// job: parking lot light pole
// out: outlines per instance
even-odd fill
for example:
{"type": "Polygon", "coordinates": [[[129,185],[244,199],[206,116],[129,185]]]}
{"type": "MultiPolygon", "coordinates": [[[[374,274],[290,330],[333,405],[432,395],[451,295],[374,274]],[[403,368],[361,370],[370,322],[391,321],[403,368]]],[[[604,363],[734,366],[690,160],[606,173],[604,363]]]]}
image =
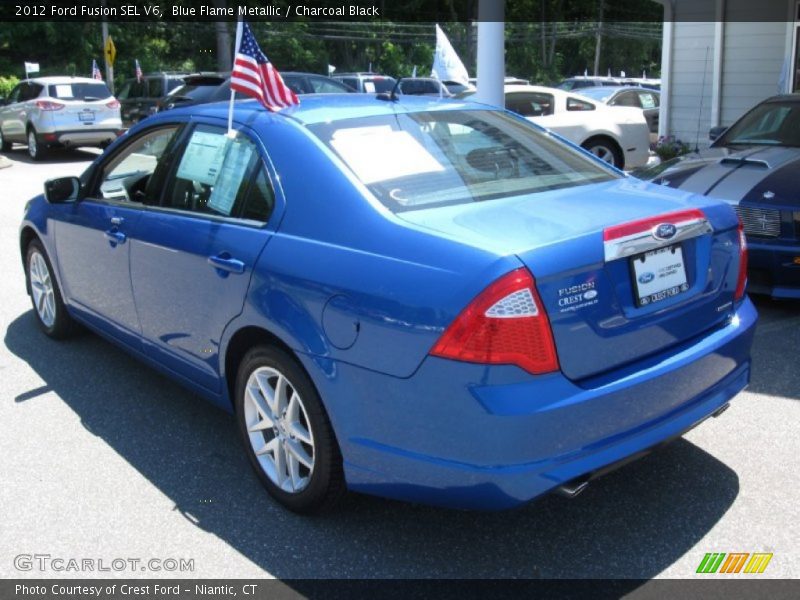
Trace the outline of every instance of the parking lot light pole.
{"type": "Polygon", "coordinates": [[[475,96],[476,101],[499,106],[504,106],[504,79],[505,75],[504,58],[504,10],[505,0],[480,0],[478,10],[479,21],[478,26],[477,75],[477,90],[475,96]]]}

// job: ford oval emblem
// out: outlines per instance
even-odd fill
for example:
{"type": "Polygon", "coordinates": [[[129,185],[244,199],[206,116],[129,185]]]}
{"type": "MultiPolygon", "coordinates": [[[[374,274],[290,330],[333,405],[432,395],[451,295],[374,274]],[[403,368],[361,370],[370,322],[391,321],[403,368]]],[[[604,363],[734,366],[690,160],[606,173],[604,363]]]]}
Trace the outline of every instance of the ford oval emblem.
{"type": "Polygon", "coordinates": [[[670,223],[662,223],[653,228],[652,235],[655,239],[660,240],[668,240],[673,238],[677,233],[677,228],[674,224],[670,223]]]}
{"type": "Polygon", "coordinates": [[[641,274],[638,278],[639,283],[643,284],[647,284],[654,280],[655,276],[653,272],[646,272],[641,274]]]}

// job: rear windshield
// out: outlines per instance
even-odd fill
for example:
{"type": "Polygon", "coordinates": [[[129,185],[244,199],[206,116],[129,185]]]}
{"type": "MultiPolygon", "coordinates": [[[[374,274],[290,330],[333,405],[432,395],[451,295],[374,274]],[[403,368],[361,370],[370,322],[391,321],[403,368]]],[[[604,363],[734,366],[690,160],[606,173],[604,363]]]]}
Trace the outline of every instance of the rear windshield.
{"type": "Polygon", "coordinates": [[[168,98],[177,98],[175,99],[186,98],[198,101],[205,101],[211,98],[222,83],[218,82],[213,85],[195,85],[187,84],[174,89],[169,93],[168,98]]]}
{"type": "Polygon", "coordinates": [[[620,176],[529,124],[500,111],[435,111],[359,118],[312,125],[308,128],[340,157],[380,201],[394,212],[483,201],[611,180],[620,176]]]}
{"type": "Polygon", "coordinates": [[[112,95],[105,83],[98,82],[96,83],[76,83],[54,84],[49,85],[48,93],[50,97],[66,100],[77,100],[86,101],[101,100],[109,97],[112,95]]]}

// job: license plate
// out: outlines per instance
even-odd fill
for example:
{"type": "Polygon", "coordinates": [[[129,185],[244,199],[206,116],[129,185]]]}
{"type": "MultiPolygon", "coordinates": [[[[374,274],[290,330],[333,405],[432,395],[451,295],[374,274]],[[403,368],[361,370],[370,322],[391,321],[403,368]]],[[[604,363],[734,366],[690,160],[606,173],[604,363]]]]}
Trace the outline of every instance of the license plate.
{"type": "Polygon", "coordinates": [[[95,116],[94,112],[90,111],[84,111],[86,112],[82,112],[78,113],[79,120],[83,122],[92,122],[95,120],[95,116]]]}
{"type": "Polygon", "coordinates": [[[681,245],[674,245],[644,253],[631,258],[631,266],[637,306],[642,307],[664,300],[685,292],[689,289],[681,245]]]}

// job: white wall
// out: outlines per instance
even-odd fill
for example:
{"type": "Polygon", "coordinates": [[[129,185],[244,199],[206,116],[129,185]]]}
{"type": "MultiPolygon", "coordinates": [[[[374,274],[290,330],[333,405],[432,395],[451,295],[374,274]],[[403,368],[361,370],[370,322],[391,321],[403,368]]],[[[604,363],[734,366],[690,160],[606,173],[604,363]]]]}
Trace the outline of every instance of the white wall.
{"type": "Polygon", "coordinates": [[[750,108],[762,100],[779,92],[778,85],[791,40],[788,36],[791,29],[787,24],[794,10],[796,0],[675,0],[669,90],[662,90],[662,94],[668,94],[669,117],[666,123],[666,133],[694,146],[697,140],[700,147],[708,146],[708,129],[716,124],[729,125],[750,108]],[[722,66],[714,72],[715,59],[722,66]]]}
{"type": "Polygon", "coordinates": [[[730,125],[747,110],[765,98],[780,92],[778,86],[786,56],[785,52],[787,27],[785,21],[773,22],[732,22],[725,23],[722,82],[721,86],[721,125],[730,125]]]}
{"type": "Polygon", "coordinates": [[[714,23],[709,21],[698,22],[686,21],[675,21],[674,26],[673,51],[670,90],[670,107],[669,134],[694,147],[699,127],[699,141],[701,146],[707,138],[711,114],[714,51],[714,23]]]}

